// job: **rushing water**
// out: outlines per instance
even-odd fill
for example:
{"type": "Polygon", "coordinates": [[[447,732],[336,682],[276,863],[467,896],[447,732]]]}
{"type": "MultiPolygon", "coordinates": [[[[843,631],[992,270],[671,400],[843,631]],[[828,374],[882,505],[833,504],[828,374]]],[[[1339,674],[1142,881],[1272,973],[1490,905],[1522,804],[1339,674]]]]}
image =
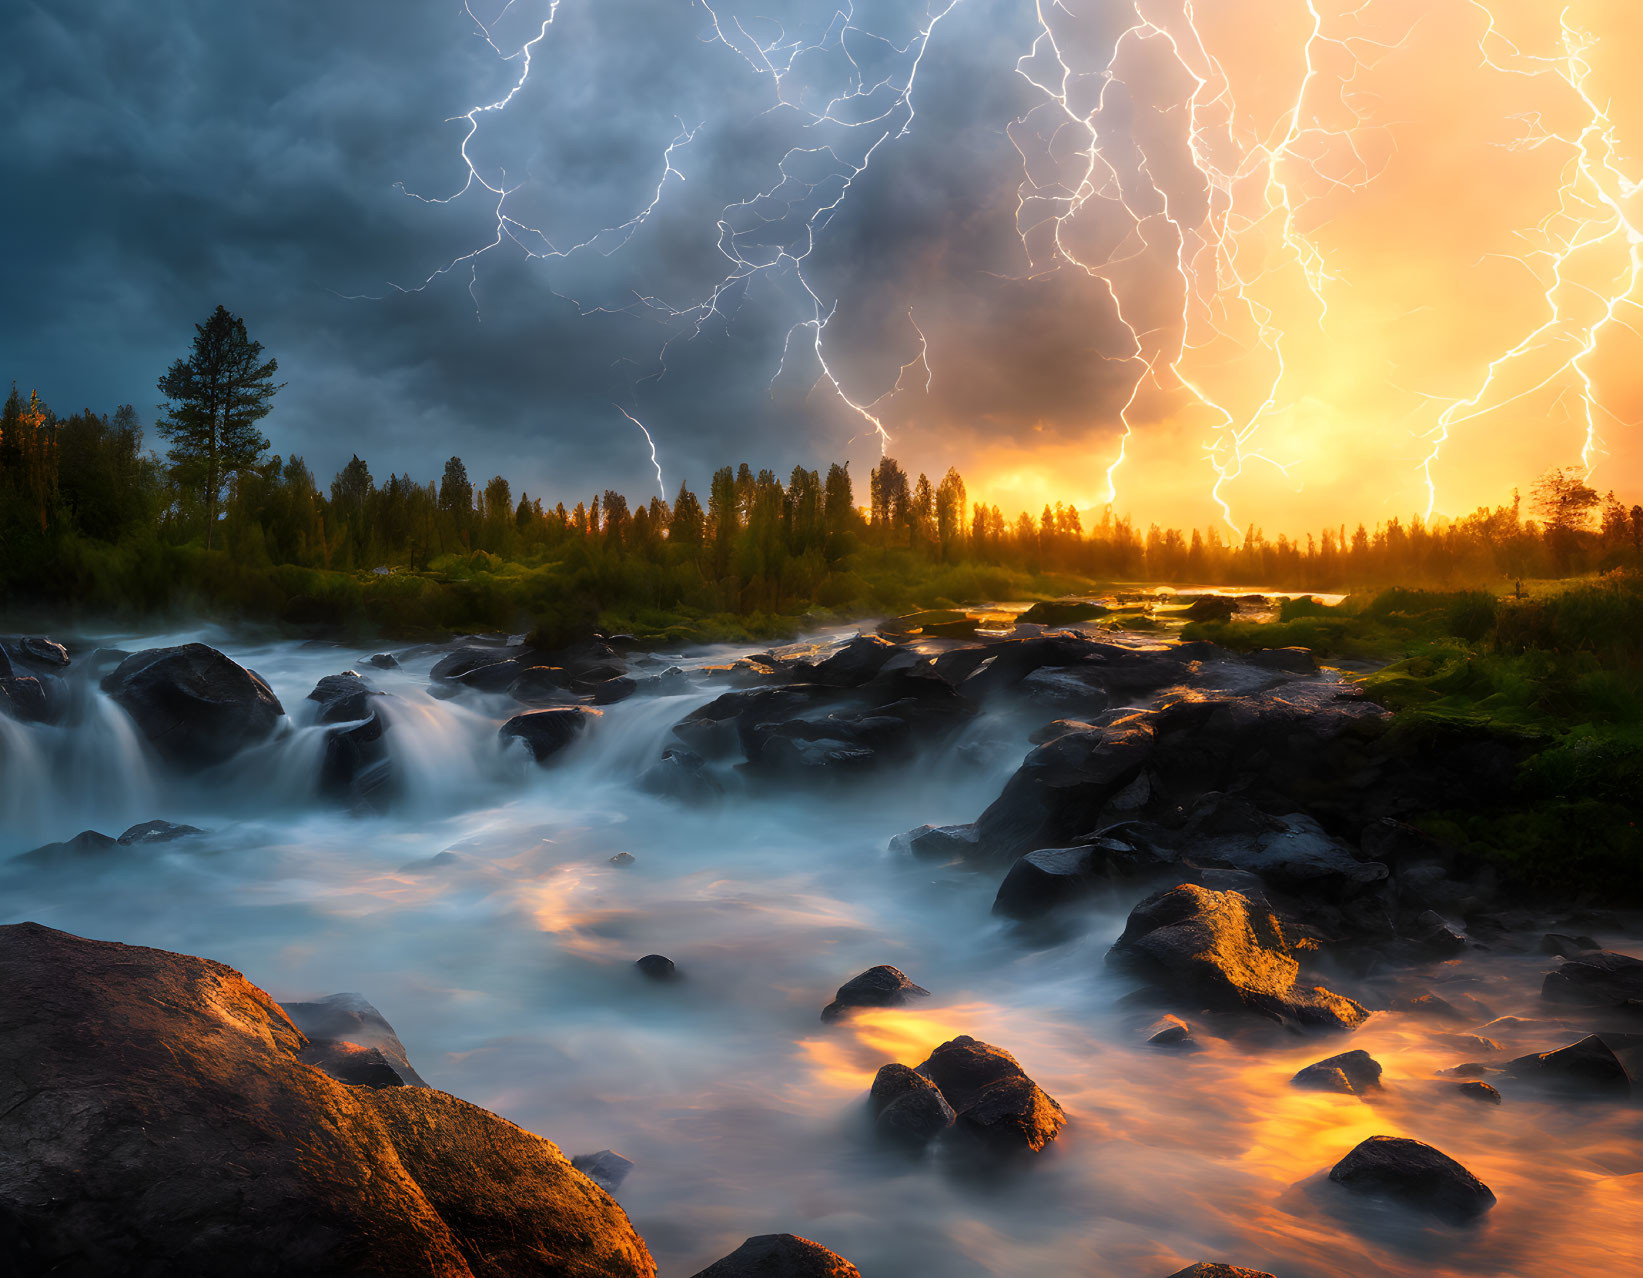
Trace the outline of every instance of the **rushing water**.
{"type": "MultiPolygon", "coordinates": [[[[619,703],[552,767],[538,769],[497,742],[504,698],[430,696],[428,652],[368,678],[392,694],[390,743],[407,794],[387,816],[348,816],[314,792],[323,737],[304,698],[318,678],[358,663],[359,652],[197,634],[112,640],[128,648],[201,637],[262,674],[290,712],[279,738],[191,782],[152,769],[125,714],[83,681],[64,727],[25,727],[0,718],[0,857],[92,827],[111,834],[153,817],[201,826],[209,836],[56,867],[14,862],[0,870],[0,920],[32,919],[80,934],[205,955],[231,964],[284,1002],[357,989],[387,1015],[428,1081],[549,1137],[570,1153],[614,1147],[638,1163],[618,1195],[668,1277],[691,1274],[753,1233],[800,1232],[852,1258],[868,1278],[1164,1274],[1203,1258],[1270,1270],[1281,1277],[1467,1274],[1581,1278],[1643,1266],[1643,1125],[1636,1104],[1569,1104],[1510,1087],[1500,1108],[1469,1102],[1436,1070],[1479,1055],[1444,1024],[1382,1012],[1347,1042],[1232,1024],[1203,1026],[1200,1051],[1167,1055],[1144,1045],[1154,1010],[1102,965],[1134,894],[1105,903],[1060,937],[1025,937],[989,914],[998,875],[929,867],[886,851],[890,836],[917,824],[973,820],[1022,758],[1034,720],[992,713],[915,769],[824,794],[731,793],[713,804],[683,805],[635,786],[678,719],[719,691],[619,703]],[[986,1178],[935,1157],[912,1162],[873,1146],[861,1104],[875,1069],[892,1060],[916,1065],[935,1044],[962,1032],[1007,1048],[1071,1116],[1062,1136],[1030,1166],[986,1178]],[[1361,1138],[1380,1133],[1417,1136],[1463,1160],[1501,1200],[1479,1226],[1449,1228],[1345,1199],[1322,1175],[1361,1138]],[[894,963],[934,994],[915,1006],[822,1025],[817,1014],[844,980],[874,963],[894,963]],[[1292,1089],[1293,1071],[1347,1046],[1368,1048],[1386,1067],[1386,1090],[1371,1101],[1292,1089]],[[685,978],[667,986],[644,981],[632,961],[651,951],[672,956],[685,978]]],[[[1573,1041],[1585,1027],[1554,1023],[1536,997],[1546,958],[1476,951],[1417,975],[1452,1001],[1480,1000],[1478,1018],[1520,1014],[1533,1023],[1499,1031],[1500,1059],[1573,1041]]]]}

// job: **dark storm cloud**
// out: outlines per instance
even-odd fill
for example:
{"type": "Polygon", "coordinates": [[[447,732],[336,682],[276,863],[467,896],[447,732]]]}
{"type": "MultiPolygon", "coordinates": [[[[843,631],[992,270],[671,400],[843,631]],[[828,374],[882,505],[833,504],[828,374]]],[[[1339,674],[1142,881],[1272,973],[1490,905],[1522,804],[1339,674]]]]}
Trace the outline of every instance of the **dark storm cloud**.
{"type": "MultiPolygon", "coordinates": [[[[567,246],[633,215],[655,192],[663,149],[683,125],[700,127],[653,218],[618,252],[530,262],[511,244],[479,259],[472,281],[463,265],[411,296],[394,293],[492,237],[491,198],[481,190],[452,205],[419,204],[394,188],[447,197],[461,185],[459,113],[505,93],[519,63],[500,64],[453,0],[371,0],[325,5],[226,5],[199,0],[60,0],[5,9],[0,96],[8,123],[0,372],[39,387],[59,411],[132,401],[151,418],[155,378],[218,301],[238,312],[279,361],[288,386],[267,425],[277,450],[304,454],[326,476],[357,450],[375,471],[434,475],[449,452],[555,498],[616,484],[638,493],[653,479],[641,438],[610,402],[635,408],[656,434],[671,485],[732,457],[780,467],[871,454],[858,418],[813,385],[818,372],[801,329],[782,378],[771,381],[792,325],[807,316],[790,271],[735,289],[695,340],[673,342],[663,373],[657,353],[679,326],[633,302],[639,295],[688,306],[724,274],[714,229],[724,206],[771,185],[789,147],[860,147],[840,128],[801,129],[797,111],[771,108],[771,84],[729,49],[702,41],[706,12],[679,0],[566,0],[526,90],[506,114],[489,116],[471,151],[485,172],[524,184],[509,209],[567,246]]],[[[930,339],[934,393],[903,392],[884,409],[899,438],[924,453],[978,439],[1017,441],[1107,420],[1128,389],[1123,368],[1101,359],[1125,351],[1103,291],[1071,273],[1031,282],[1014,223],[1020,162],[1004,127],[1036,99],[1012,67],[1032,41],[1030,6],[999,0],[966,0],[939,29],[923,66],[914,130],[884,147],[825,230],[807,273],[823,297],[840,301],[828,344],[851,394],[865,402],[888,390],[919,345],[907,309],[930,339]]],[[[843,81],[837,48],[801,61],[789,89],[812,109],[843,81]]],[[[836,190],[826,157],[793,157],[786,193],[836,190]]],[[[528,40],[545,7],[517,2],[496,37],[507,48],[528,40]]],[[[897,62],[890,48],[859,40],[849,49],[870,79],[897,62]]],[[[823,5],[740,5],[814,30],[823,5]]],[[[880,4],[885,30],[904,42],[917,6],[880,4]]],[[[742,243],[796,244],[801,224],[788,217],[742,243]]]]}

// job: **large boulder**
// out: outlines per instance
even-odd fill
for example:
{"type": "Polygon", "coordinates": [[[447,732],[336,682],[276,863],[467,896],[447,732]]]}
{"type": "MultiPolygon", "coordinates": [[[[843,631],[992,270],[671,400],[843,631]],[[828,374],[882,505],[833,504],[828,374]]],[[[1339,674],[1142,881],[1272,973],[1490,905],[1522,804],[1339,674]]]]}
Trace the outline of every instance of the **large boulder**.
{"type": "Polygon", "coordinates": [[[1086,600],[1064,599],[1037,602],[1019,615],[1016,620],[1020,623],[1057,627],[1098,618],[1111,611],[1106,605],[1086,600]]]}
{"type": "Polygon", "coordinates": [[[1323,987],[1300,984],[1298,963],[1278,921],[1240,893],[1186,884],[1152,895],[1135,907],[1108,958],[1137,974],[1169,997],[1220,1010],[1248,1010],[1284,1022],[1309,1027],[1352,1030],[1366,1019],[1369,1013],[1358,1003],[1323,987]]]}
{"type": "Polygon", "coordinates": [[[0,678],[19,673],[51,676],[60,674],[71,664],[68,652],[62,644],[43,636],[17,636],[0,639],[0,678]]]}
{"type": "Polygon", "coordinates": [[[1625,1066],[1606,1042],[1597,1035],[1588,1035],[1576,1042],[1550,1052],[1532,1054],[1514,1059],[1505,1067],[1508,1073],[1553,1089],[1579,1094],[1598,1095],[1626,1094],[1631,1091],[1632,1079],[1625,1066]]]}
{"type": "Polygon", "coordinates": [[[317,723],[334,726],[326,734],[319,784],[323,793],[348,800],[355,807],[375,806],[385,798],[393,783],[391,758],[386,737],[390,723],[380,709],[387,695],[373,690],[358,673],[351,670],[322,678],[306,699],[318,703],[317,723]]]}
{"type": "Polygon", "coordinates": [[[1321,1060],[1305,1067],[1292,1078],[1292,1085],[1306,1089],[1360,1094],[1379,1087],[1383,1067],[1366,1051],[1358,1049],[1321,1060]]]}
{"type": "Polygon", "coordinates": [[[499,736],[505,743],[514,740],[522,741],[533,759],[539,764],[547,762],[567,747],[602,715],[601,710],[580,706],[567,706],[525,712],[510,719],[499,730],[499,736]]]}
{"type": "Polygon", "coordinates": [[[900,651],[896,644],[874,635],[861,635],[845,643],[814,667],[813,677],[816,682],[836,687],[857,687],[878,675],[886,663],[900,651]]]}
{"type": "Polygon", "coordinates": [[[860,1278],[859,1270],[844,1258],[814,1242],[791,1234],[773,1234],[750,1237],[735,1251],[698,1272],[693,1278],[860,1278]]]}
{"type": "Polygon", "coordinates": [[[285,712],[279,700],[264,681],[206,644],[190,644],[142,651],[127,658],[101,682],[103,690],[128,713],[151,746],[170,763],[188,769],[200,769],[225,760],[245,748],[267,739],[285,712]]]}
{"type": "Polygon", "coordinates": [[[1603,951],[1576,954],[1545,978],[1541,995],[1548,1002],[1589,1007],[1608,1007],[1629,1006],[1643,1009],[1643,960],[1619,953],[1603,951]]]}
{"type": "Polygon", "coordinates": [[[654,1274],[654,1264],[619,1206],[568,1162],[554,1145],[455,1097],[423,1088],[347,1086],[299,1059],[308,1041],[270,997],[225,965],[163,951],[85,940],[33,924],[0,929],[0,1149],[0,1234],[15,1272],[69,1275],[164,1274],[170,1277],[426,1274],[446,1278],[500,1278],[654,1274]]]}
{"type": "Polygon", "coordinates": [[[821,1018],[826,1021],[835,1020],[852,1008],[901,1006],[913,997],[928,997],[929,991],[911,981],[897,968],[887,965],[877,965],[859,974],[837,989],[834,1001],[822,1009],[821,1018]]]}
{"type": "Polygon", "coordinates": [[[1031,1079],[1009,1052],[964,1035],[938,1046],[915,1071],[933,1082],[956,1114],[956,1130],[999,1153],[1039,1152],[1054,1139],[1066,1120],[1063,1108],[1031,1079]]]}
{"type": "Polygon", "coordinates": [[[921,1148],[954,1124],[955,1113],[936,1084],[909,1067],[895,1063],[882,1066],[875,1076],[869,1095],[869,1111],[873,1115],[876,1133],[886,1141],[911,1148],[921,1148]]]}
{"type": "Polygon", "coordinates": [[[1465,1167],[1437,1149],[1413,1139],[1377,1135],[1360,1143],[1330,1171],[1328,1179],[1355,1192],[1390,1199],[1453,1221],[1470,1221],[1488,1210],[1497,1202],[1494,1193],[1465,1167]]]}

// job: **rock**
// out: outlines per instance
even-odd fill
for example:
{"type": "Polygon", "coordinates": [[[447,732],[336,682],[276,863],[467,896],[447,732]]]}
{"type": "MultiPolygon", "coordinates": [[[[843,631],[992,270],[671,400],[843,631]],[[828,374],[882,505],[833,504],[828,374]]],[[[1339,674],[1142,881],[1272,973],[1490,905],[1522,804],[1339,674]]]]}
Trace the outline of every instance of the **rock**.
{"type": "Polygon", "coordinates": [[[1060,627],[1078,622],[1092,620],[1108,614],[1112,610],[1103,604],[1085,600],[1065,599],[1053,601],[1043,601],[1036,603],[1019,615],[1016,619],[1018,623],[1035,624],[1050,627],[1060,627]]]}
{"type": "Polygon", "coordinates": [[[1446,1076],[1467,1078],[1468,1077],[1480,1077],[1492,1072],[1488,1066],[1479,1062],[1464,1062],[1455,1066],[1439,1070],[1439,1074],[1446,1076]]]}
{"type": "Polygon", "coordinates": [[[1038,1152],[1054,1139],[1065,1122],[1063,1108],[1032,1081],[1012,1055],[1003,1050],[964,1035],[938,1046],[915,1071],[934,1083],[956,1114],[956,1128],[1000,1152],[1038,1152]]]}
{"type": "Polygon", "coordinates": [[[1302,647],[1273,648],[1261,649],[1249,654],[1246,660],[1255,665],[1263,668],[1298,674],[1312,674],[1317,672],[1318,664],[1312,650],[1302,647]]]}
{"type": "Polygon", "coordinates": [[[814,1242],[791,1234],[773,1234],[750,1237],[735,1251],[698,1272],[693,1278],[860,1278],[859,1270],[847,1260],[814,1242]]]}
{"type": "Polygon", "coordinates": [[[1168,1278],[1275,1278],[1268,1273],[1222,1263],[1210,1262],[1200,1262],[1178,1271],[1168,1278]]]}
{"type": "Polygon", "coordinates": [[[16,669],[30,674],[50,676],[59,674],[71,664],[68,652],[62,644],[42,636],[0,638],[0,661],[5,661],[10,668],[0,667],[0,676],[12,676],[16,669]]]}
{"type": "Polygon", "coordinates": [[[599,682],[591,690],[591,699],[594,704],[600,706],[614,704],[635,694],[638,688],[638,683],[634,678],[622,675],[599,682]]]}
{"type": "Polygon", "coordinates": [[[1221,596],[1206,595],[1198,598],[1178,615],[1190,621],[1230,621],[1238,609],[1234,599],[1221,596]]]}
{"type": "Polygon", "coordinates": [[[586,1175],[608,1193],[614,1193],[636,1165],[631,1160],[607,1148],[592,1154],[576,1155],[571,1158],[572,1166],[586,1175]]]}
{"type": "Polygon", "coordinates": [[[1308,1065],[1293,1076],[1292,1085],[1308,1089],[1362,1094],[1366,1090],[1379,1088],[1382,1066],[1366,1051],[1359,1049],[1340,1054],[1308,1065]]]}
{"type": "Polygon", "coordinates": [[[357,808],[382,805],[393,782],[392,763],[386,738],[390,723],[380,711],[386,695],[373,690],[357,672],[349,671],[321,678],[306,699],[318,703],[317,723],[335,725],[326,735],[319,779],[321,793],[344,799],[357,808]]]}
{"type": "Polygon", "coordinates": [[[545,763],[564,749],[602,715],[602,711],[583,706],[567,706],[525,712],[508,720],[499,731],[499,737],[505,742],[515,739],[522,740],[536,763],[545,763]]]}
{"type": "Polygon", "coordinates": [[[1592,1007],[1643,1006],[1643,961],[1627,955],[1602,950],[1575,955],[1544,979],[1541,998],[1553,1003],[1592,1007]]]}
{"type": "Polygon", "coordinates": [[[1601,946],[1592,938],[1585,936],[1573,936],[1561,934],[1549,933],[1543,936],[1540,948],[1540,953],[1567,958],[1574,958],[1588,952],[1601,950],[1601,946]]]}
{"type": "Polygon", "coordinates": [[[371,700],[379,696],[357,672],[349,670],[337,674],[322,677],[306,699],[318,703],[317,722],[324,724],[334,724],[358,721],[371,717],[371,700]]]}
{"type": "Polygon", "coordinates": [[[1222,1010],[1250,1010],[1280,1021],[1311,1027],[1353,1029],[1369,1015],[1361,1005],[1323,987],[1298,985],[1299,967],[1275,917],[1254,907],[1239,891],[1222,892],[1185,884],[1151,896],[1136,906],[1109,956],[1170,996],[1222,1010]]]}
{"type": "Polygon", "coordinates": [[[1457,1089],[1460,1094],[1476,1101],[1498,1105],[1502,1104],[1502,1098],[1498,1090],[1489,1084],[1478,1080],[1471,1080],[1460,1083],[1457,1089]]]}
{"type": "Polygon", "coordinates": [[[430,678],[436,681],[454,681],[481,668],[513,660],[502,647],[461,647],[442,657],[431,669],[430,678]]]}
{"type": "Polygon", "coordinates": [[[974,825],[929,826],[924,825],[892,838],[888,850],[900,854],[910,854],[922,858],[948,860],[973,856],[979,848],[979,835],[974,825]]]}
{"type": "Polygon", "coordinates": [[[911,997],[928,997],[929,991],[913,983],[896,967],[885,965],[878,965],[866,970],[837,989],[835,1000],[822,1010],[821,1019],[825,1021],[835,1020],[849,1009],[859,1007],[891,1007],[904,1005],[911,997]]]}
{"type": "Polygon", "coordinates": [[[679,972],[671,959],[658,954],[649,954],[635,961],[635,967],[648,978],[657,981],[669,981],[677,978],[679,972]]]}
{"type": "Polygon", "coordinates": [[[848,641],[815,666],[813,676],[815,682],[835,687],[858,687],[877,675],[888,661],[901,651],[896,644],[873,635],[862,635],[848,641]]]}
{"type": "Polygon", "coordinates": [[[507,695],[520,703],[540,707],[545,707],[565,704],[573,698],[568,689],[568,676],[561,667],[539,665],[524,667],[506,688],[507,695]]]}
{"type": "Polygon", "coordinates": [[[1452,1020],[1463,1020],[1470,1019],[1452,1004],[1440,996],[1431,993],[1427,993],[1406,999],[1398,1005],[1400,1009],[1419,1015],[1452,1020]]]}
{"type": "Polygon", "coordinates": [[[1329,1172],[1329,1179],[1353,1191],[1396,1200],[1406,1205],[1456,1222],[1474,1219],[1495,1205],[1495,1194],[1465,1167],[1433,1147],[1408,1138],[1374,1136],[1359,1144],[1329,1172]]]}
{"type": "Polygon", "coordinates": [[[117,842],[123,846],[144,845],[170,842],[204,833],[201,829],[185,824],[178,824],[162,820],[153,820],[130,827],[119,836],[117,842]]]}
{"type": "Polygon", "coordinates": [[[615,854],[608,858],[608,863],[615,866],[621,867],[633,864],[636,859],[632,854],[623,851],[615,854]]]}
{"type": "Polygon", "coordinates": [[[1184,1021],[1172,1014],[1168,1014],[1148,1027],[1148,1044],[1157,1047],[1180,1047],[1193,1043],[1191,1027],[1184,1021]]]}
{"type": "Polygon", "coordinates": [[[34,676],[17,675],[9,677],[0,677],[0,712],[24,723],[53,723],[59,715],[44,681],[34,676]]]}
{"type": "Polygon", "coordinates": [[[938,1087],[928,1079],[905,1065],[888,1063],[877,1072],[869,1094],[869,1110],[873,1115],[877,1134],[888,1142],[919,1149],[953,1125],[956,1115],[938,1087]]]}
{"type": "Polygon", "coordinates": [[[397,658],[391,653],[380,653],[370,656],[366,663],[376,669],[391,670],[401,669],[401,665],[397,658]]]}
{"type": "Polygon", "coordinates": [[[131,716],[139,731],[162,758],[179,767],[196,770],[212,766],[269,737],[285,710],[264,681],[205,644],[192,643],[179,646],[147,650],[130,656],[102,681],[102,689],[131,716]]]}
{"type": "Polygon", "coordinates": [[[94,830],[85,830],[68,840],[44,845],[21,854],[19,858],[34,862],[53,862],[81,858],[102,856],[112,852],[118,845],[118,840],[94,830]]]}
{"type": "Polygon", "coordinates": [[[1466,948],[1466,939],[1433,910],[1425,910],[1416,917],[1409,932],[1410,938],[1423,949],[1435,955],[1448,956],[1458,953],[1466,948]]]}
{"type": "Polygon", "coordinates": [[[404,1083],[418,1087],[429,1086],[409,1063],[405,1048],[393,1028],[377,1009],[357,992],[343,992],[312,1002],[295,1002],[282,1005],[282,1009],[314,1046],[339,1042],[377,1051],[404,1083]]]}
{"type": "Polygon", "coordinates": [[[991,910],[995,914],[1021,920],[1039,917],[1059,907],[1088,896],[1099,881],[1094,870],[1093,848],[1086,846],[1040,849],[1028,853],[1013,863],[999,887],[991,910]]]}
{"type": "Polygon", "coordinates": [[[343,1083],[374,1088],[407,1086],[407,1081],[379,1049],[343,1040],[326,1040],[311,1043],[299,1053],[299,1059],[343,1083]]]}
{"type": "Polygon", "coordinates": [[[225,965],[162,951],[84,940],[30,923],[0,927],[0,1145],[0,1218],[15,1272],[219,1276],[434,1274],[478,1278],[560,1278],[569,1273],[651,1277],[655,1266],[622,1210],[548,1142],[450,1095],[422,1088],[346,1086],[300,1061],[305,1038],[269,997],[225,965]]]}
{"type": "Polygon", "coordinates": [[[1593,1094],[1625,1094],[1631,1090],[1631,1078],[1624,1065],[1602,1038],[1594,1034],[1554,1051],[1529,1055],[1512,1060],[1504,1067],[1508,1073],[1562,1091],[1593,1094]]]}

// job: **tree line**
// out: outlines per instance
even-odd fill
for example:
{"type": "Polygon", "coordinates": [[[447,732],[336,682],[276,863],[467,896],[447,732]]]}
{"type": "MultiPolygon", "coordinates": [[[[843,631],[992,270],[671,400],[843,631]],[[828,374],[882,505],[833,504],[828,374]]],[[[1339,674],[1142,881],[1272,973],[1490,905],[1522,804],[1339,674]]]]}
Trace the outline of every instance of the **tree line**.
{"type": "Polygon", "coordinates": [[[476,484],[460,457],[450,457],[436,481],[396,473],[379,480],[357,454],[323,487],[301,457],[274,455],[257,426],[273,405],[276,367],[235,317],[222,308],[197,329],[193,350],[157,379],[166,401],[154,426],[171,447],[163,458],[148,449],[139,415],[129,403],[106,415],[86,410],[64,418],[14,386],[0,417],[0,582],[9,598],[49,598],[67,588],[64,567],[112,546],[180,573],[224,555],[242,570],[287,566],[332,573],[467,575],[516,565],[598,569],[599,589],[639,595],[658,608],[683,603],[730,612],[776,612],[845,604],[862,593],[850,576],[893,561],[909,573],[967,564],[1087,578],[1331,590],[1390,584],[1460,584],[1583,573],[1643,563],[1643,508],[1589,488],[1576,470],[1549,471],[1528,496],[1457,519],[1340,526],[1299,537],[1139,526],[1108,508],[1089,524],[1076,505],[1058,501],[1008,520],[998,506],[970,500],[964,479],[952,468],[936,483],[887,457],[871,470],[861,505],[849,467],[795,468],[784,478],[744,463],[714,471],[703,499],[685,483],[671,499],[634,500],[608,489],[569,506],[520,492],[502,475],[476,484]],[[163,559],[165,548],[193,548],[199,556],[163,559]]]}

